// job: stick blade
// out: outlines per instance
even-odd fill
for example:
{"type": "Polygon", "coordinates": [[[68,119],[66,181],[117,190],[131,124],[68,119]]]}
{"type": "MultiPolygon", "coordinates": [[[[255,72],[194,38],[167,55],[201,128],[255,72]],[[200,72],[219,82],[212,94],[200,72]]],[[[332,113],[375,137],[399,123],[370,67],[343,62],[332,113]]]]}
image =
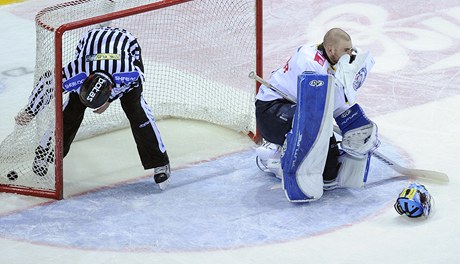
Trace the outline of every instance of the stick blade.
{"type": "Polygon", "coordinates": [[[414,169],[407,169],[407,171],[402,173],[407,175],[408,176],[422,179],[435,182],[442,183],[449,183],[449,178],[447,174],[440,172],[428,170],[414,169]]]}

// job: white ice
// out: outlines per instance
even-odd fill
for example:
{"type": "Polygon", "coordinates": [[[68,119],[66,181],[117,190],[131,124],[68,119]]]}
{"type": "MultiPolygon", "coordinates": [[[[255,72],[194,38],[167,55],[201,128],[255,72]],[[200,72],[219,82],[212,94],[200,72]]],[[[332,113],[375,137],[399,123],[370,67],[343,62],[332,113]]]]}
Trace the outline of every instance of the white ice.
{"type": "MultiPolygon", "coordinates": [[[[460,239],[460,198],[457,137],[460,126],[460,3],[454,0],[422,2],[410,0],[402,2],[370,0],[365,2],[330,1],[266,0],[264,4],[264,75],[283,64],[299,45],[319,41],[326,30],[337,25],[351,34],[355,45],[371,50],[377,63],[365,86],[360,91],[359,102],[377,124],[384,144],[381,149],[406,166],[446,172],[452,181],[447,185],[424,182],[435,200],[435,209],[429,219],[411,219],[397,215],[392,206],[398,192],[409,180],[405,178],[390,178],[396,174],[375,160],[369,187],[360,191],[339,190],[328,193],[314,204],[297,206],[287,202],[277,180],[258,171],[253,161],[253,144],[247,136],[206,123],[182,120],[167,120],[157,122],[172,160],[173,172],[171,187],[162,194],[150,187],[151,180],[141,168],[130,131],[124,130],[75,143],[65,161],[65,200],[57,202],[45,199],[0,193],[0,263],[252,263],[458,263],[460,258],[458,246],[460,239]],[[91,159],[102,154],[107,156],[102,164],[91,159]],[[107,149],[108,142],[118,142],[120,147],[107,149]],[[82,163],[92,165],[83,168],[82,163]]],[[[3,34],[0,43],[0,102],[2,108],[0,131],[1,139],[12,129],[14,114],[26,103],[18,100],[16,87],[32,86],[35,46],[33,17],[38,10],[58,2],[54,0],[30,1],[0,7],[0,27],[3,34]]]]}

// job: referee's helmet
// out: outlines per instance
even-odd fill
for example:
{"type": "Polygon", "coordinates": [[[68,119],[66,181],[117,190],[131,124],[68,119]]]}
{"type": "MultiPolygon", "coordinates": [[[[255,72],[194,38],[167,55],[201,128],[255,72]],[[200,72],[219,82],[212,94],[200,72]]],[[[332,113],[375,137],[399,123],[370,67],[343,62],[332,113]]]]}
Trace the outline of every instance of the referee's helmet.
{"type": "Polygon", "coordinates": [[[108,101],[112,89],[114,85],[114,83],[110,75],[104,72],[97,71],[88,76],[83,83],[80,89],[80,99],[83,104],[88,107],[93,109],[101,107],[104,103],[108,101]]]}

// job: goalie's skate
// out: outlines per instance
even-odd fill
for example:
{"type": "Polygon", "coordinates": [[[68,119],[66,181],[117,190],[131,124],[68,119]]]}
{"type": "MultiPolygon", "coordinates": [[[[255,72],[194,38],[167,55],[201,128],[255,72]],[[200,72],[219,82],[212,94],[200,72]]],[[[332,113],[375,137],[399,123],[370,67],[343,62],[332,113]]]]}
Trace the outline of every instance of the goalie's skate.
{"type": "Polygon", "coordinates": [[[262,160],[258,155],[256,158],[256,164],[261,171],[272,174],[277,178],[280,179],[282,178],[281,162],[280,159],[276,159],[262,160]]]}
{"type": "Polygon", "coordinates": [[[277,178],[281,179],[281,164],[280,160],[281,154],[281,146],[273,143],[268,142],[264,142],[264,144],[257,148],[256,151],[257,155],[256,159],[256,163],[258,167],[261,171],[274,174],[277,178]]]}
{"type": "Polygon", "coordinates": [[[170,180],[169,181],[170,173],[170,166],[168,163],[167,165],[155,168],[154,169],[154,182],[158,185],[161,190],[165,190],[166,188],[169,184],[170,180]]]}

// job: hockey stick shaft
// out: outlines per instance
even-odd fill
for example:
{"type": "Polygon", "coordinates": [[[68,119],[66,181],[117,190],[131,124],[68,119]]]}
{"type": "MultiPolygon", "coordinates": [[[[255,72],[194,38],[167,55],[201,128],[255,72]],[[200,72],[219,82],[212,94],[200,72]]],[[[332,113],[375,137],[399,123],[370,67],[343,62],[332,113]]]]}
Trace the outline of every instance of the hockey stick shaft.
{"type": "Polygon", "coordinates": [[[285,99],[295,104],[296,103],[296,99],[281,91],[280,90],[269,83],[262,78],[257,75],[256,74],[254,71],[251,71],[248,77],[255,80],[260,83],[264,85],[268,88],[277,93],[285,99]]]}
{"type": "MultiPolygon", "coordinates": [[[[449,182],[449,177],[445,173],[434,171],[429,170],[413,169],[407,168],[400,165],[383,154],[377,151],[373,151],[372,155],[395,171],[405,176],[414,177],[436,182],[447,183],[449,182]]],[[[334,132],[341,135],[341,131],[338,127],[334,125],[334,132]]]]}
{"type": "Polygon", "coordinates": [[[429,170],[413,169],[406,168],[399,165],[387,157],[380,153],[376,151],[373,154],[373,156],[381,161],[390,167],[397,172],[407,176],[412,177],[419,178],[427,180],[432,181],[443,183],[448,183],[449,181],[449,177],[445,173],[434,171],[429,170]]]}
{"type": "MultiPolygon", "coordinates": [[[[444,183],[449,183],[449,177],[445,173],[434,171],[429,170],[413,169],[406,168],[398,164],[389,158],[377,151],[373,151],[372,155],[379,160],[384,163],[392,169],[397,172],[410,177],[414,177],[444,183]]],[[[282,92],[262,78],[256,75],[254,71],[250,71],[249,78],[253,79],[264,85],[268,88],[276,92],[285,99],[295,104],[297,100],[282,92]]],[[[338,127],[334,125],[334,132],[335,132],[341,135],[341,131],[338,127]]]]}

